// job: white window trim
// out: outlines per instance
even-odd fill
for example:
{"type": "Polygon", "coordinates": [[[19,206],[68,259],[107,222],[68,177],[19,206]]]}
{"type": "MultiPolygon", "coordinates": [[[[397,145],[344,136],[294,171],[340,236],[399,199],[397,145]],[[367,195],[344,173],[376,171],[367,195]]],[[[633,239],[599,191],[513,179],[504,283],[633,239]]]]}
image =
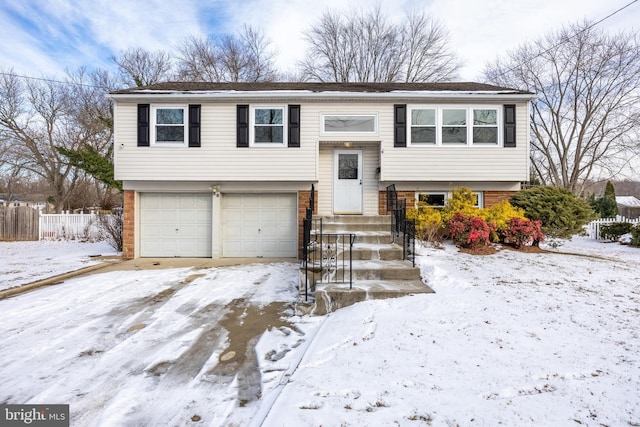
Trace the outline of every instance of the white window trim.
{"type": "Polygon", "coordinates": [[[361,135],[374,136],[378,135],[378,117],[377,113],[362,113],[350,114],[346,113],[334,114],[328,113],[330,114],[322,114],[321,125],[321,134],[326,135],[361,135]],[[370,132],[366,131],[345,131],[341,132],[333,131],[326,131],[325,125],[325,121],[327,117],[372,117],[374,121],[374,130],[370,132]]]}
{"type": "Polygon", "coordinates": [[[503,106],[494,104],[490,105],[481,104],[441,105],[428,105],[430,104],[420,105],[408,105],[407,118],[407,145],[415,147],[473,147],[492,148],[503,147],[503,106]],[[442,119],[442,111],[447,109],[462,109],[466,110],[466,117],[467,139],[466,144],[456,143],[442,143],[442,130],[443,126],[442,119]],[[431,109],[436,111],[436,143],[414,143],[411,141],[412,117],[412,110],[431,109]],[[497,128],[498,140],[496,144],[490,143],[473,143],[473,110],[488,109],[497,111],[497,128]]]}
{"type": "Polygon", "coordinates": [[[287,147],[288,129],[288,109],[286,105],[250,105],[249,130],[250,147],[270,147],[274,148],[279,147],[287,147]],[[282,117],[283,139],[282,143],[278,142],[277,143],[271,142],[255,142],[255,111],[263,109],[278,109],[282,110],[282,117]]]}
{"type": "MultiPolygon", "coordinates": [[[[447,205],[452,196],[452,192],[448,191],[419,191],[415,193],[415,197],[416,209],[418,206],[419,199],[421,194],[434,195],[444,195],[445,197],[444,206],[431,206],[437,209],[440,209],[447,205]]],[[[484,208],[484,191],[473,191],[471,192],[477,196],[477,205],[474,207],[480,208],[484,208]]]]}
{"type": "Polygon", "coordinates": [[[150,146],[161,147],[188,147],[188,125],[189,121],[188,112],[189,112],[188,105],[176,104],[158,104],[150,106],[150,146]],[[182,109],[184,121],[182,126],[184,131],[183,134],[184,138],[182,142],[157,142],[157,121],[156,123],[157,118],[156,111],[159,109],[182,109]]]}

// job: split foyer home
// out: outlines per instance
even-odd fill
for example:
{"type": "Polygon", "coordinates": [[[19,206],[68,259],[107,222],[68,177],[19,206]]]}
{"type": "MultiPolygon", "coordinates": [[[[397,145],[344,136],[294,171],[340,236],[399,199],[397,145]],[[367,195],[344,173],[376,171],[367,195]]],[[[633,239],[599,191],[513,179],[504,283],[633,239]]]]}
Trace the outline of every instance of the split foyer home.
{"type": "Polygon", "coordinates": [[[115,120],[115,178],[124,182],[124,258],[151,257],[297,257],[302,243],[302,223],[313,183],[316,193],[315,215],[386,215],[386,187],[394,183],[398,195],[412,205],[420,200],[436,206],[445,204],[452,188],[468,186],[477,194],[477,205],[487,207],[512,195],[529,176],[529,105],[535,94],[478,83],[200,83],[170,82],[112,92],[115,120]]]}

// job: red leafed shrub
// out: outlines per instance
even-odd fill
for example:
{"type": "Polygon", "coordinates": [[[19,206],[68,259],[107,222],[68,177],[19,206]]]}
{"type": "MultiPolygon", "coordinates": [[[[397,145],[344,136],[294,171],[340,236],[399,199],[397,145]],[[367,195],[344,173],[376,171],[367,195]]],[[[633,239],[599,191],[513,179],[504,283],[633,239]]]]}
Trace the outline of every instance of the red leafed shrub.
{"type": "Polygon", "coordinates": [[[449,235],[457,245],[467,248],[475,249],[481,246],[489,245],[491,232],[495,230],[495,224],[488,222],[481,218],[472,216],[468,216],[458,212],[447,222],[449,235]]]}
{"type": "Polygon", "coordinates": [[[540,220],[529,220],[515,217],[510,219],[508,227],[504,231],[505,243],[510,243],[516,248],[520,248],[521,246],[530,244],[534,246],[538,246],[540,242],[544,241],[545,236],[541,228],[542,224],[540,220]]]}

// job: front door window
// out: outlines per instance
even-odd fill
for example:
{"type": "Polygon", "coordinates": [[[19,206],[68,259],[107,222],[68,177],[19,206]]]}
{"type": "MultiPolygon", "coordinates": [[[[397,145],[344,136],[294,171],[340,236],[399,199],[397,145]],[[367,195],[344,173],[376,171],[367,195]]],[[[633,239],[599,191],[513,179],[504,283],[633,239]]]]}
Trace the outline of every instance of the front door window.
{"type": "Polygon", "coordinates": [[[339,153],[338,170],[339,175],[339,179],[358,179],[358,164],[359,154],[347,154],[339,153]]]}

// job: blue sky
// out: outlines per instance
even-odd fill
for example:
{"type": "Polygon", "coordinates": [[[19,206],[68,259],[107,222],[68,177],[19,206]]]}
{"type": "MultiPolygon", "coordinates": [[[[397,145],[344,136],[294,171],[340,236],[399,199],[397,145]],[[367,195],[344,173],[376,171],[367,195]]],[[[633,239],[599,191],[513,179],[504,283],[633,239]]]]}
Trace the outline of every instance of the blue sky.
{"type": "MultiPolygon", "coordinates": [[[[371,0],[183,0],[179,1],[149,0],[1,0],[0,5],[0,70],[36,77],[63,76],[65,68],[73,70],[81,66],[111,68],[110,56],[130,47],[142,47],[149,50],[164,49],[170,51],[188,35],[213,35],[233,32],[246,24],[261,28],[278,52],[277,64],[281,70],[292,70],[305,51],[301,33],[316,21],[325,9],[342,10],[371,6],[371,0]]],[[[452,46],[465,63],[460,80],[479,80],[485,61],[493,59],[523,42],[535,39],[565,24],[587,19],[599,20],[634,0],[509,0],[379,0],[382,10],[393,20],[400,19],[406,7],[421,8],[443,22],[449,31],[452,46]]],[[[640,31],[640,1],[636,1],[622,12],[602,23],[601,27],[610,31],[640,31]]]]}

